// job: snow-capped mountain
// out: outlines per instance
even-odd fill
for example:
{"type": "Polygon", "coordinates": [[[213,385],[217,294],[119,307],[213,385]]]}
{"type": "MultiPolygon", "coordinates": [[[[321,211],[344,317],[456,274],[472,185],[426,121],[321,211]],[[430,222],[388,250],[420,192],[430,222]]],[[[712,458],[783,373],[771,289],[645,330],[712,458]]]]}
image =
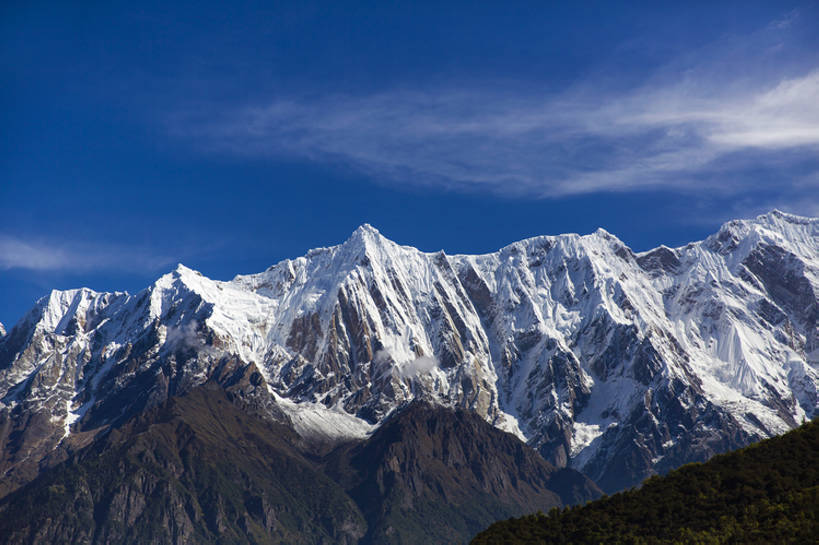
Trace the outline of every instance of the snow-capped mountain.
{"type": "Polygon", "coordinates": [[[791,429],[816,412],[819,381],[819,221],[774,211],[755,219],[729,222],[708,239],[675,249],[663,247],[636,254],[609,232],[536,237],[511,244],[494,253],[476,256],[427,253],[391,242],[366,224],[339,246],[312,250],[302,257],[281,262],[260,273],[217,282],[181,265],[138,294],[98,293],[85,289],[51,292],[0,340],[0,469],[7,489],[32,477],[45,456],[86,443],[94,433],[209,379],[226,384],[242,383],[268,413],[289,421],[305,438],[362,437],[374,429],[392,411],[417,398],[471,409],[494,425],[522,437],[552,462],[581,469],[609,491],[635,484],[645,476],[791,429]]]}

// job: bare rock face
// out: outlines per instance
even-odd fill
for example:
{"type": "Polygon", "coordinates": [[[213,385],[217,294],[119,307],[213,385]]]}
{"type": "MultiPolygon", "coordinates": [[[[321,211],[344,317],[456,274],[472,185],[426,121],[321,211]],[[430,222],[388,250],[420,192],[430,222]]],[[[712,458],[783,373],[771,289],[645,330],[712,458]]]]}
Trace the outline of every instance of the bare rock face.
{"type": "Polygon", "coordinates": [[[366,531],[366,522],[351,498],[293,446],[296,438],[291,429],[252,415],[237,396],[210,382],[140,414],[64,462],[45,471],[40,478],[0,501],[0,543],[59,543],[156,543],[181,544],[220,543],[321,544],[326,543],[357,544],[366,531]]]}
{"type": "Polygon", "coordinates": [[[392,414],[371,437],[338,446],[323,457],[301,451],[300,439],[289,426],[274,423],[246,403],[253,370],[226,371],[241,378],[227,387],[210,381],[134,417],[0,501],[0,544],[105,544],[109,543],[366,545],[463,543],[494,520],[594,499],[602,493],[588,478],[571,469],[556,469],[518,439],[491,426],[473,412],[415,402],[392,414]]]}
{"type": "Polygon", "coordinates": [[[361,544],[418,543],[462,543],[480,530],[482,520],[495,520],[565,505],[581,504],[599,497],[602,493],[592,481],[578,472],[567,468],[557,469],[515,437],[492,427],[471,410],[449,410],[416,401],[392,415],[367,441],[339,448],[329,456],[328,473],[345,486],[370,523],[361,544]]]}
{"type": "Polygon", "coordinates": [[[96,293],[86,289],[51,293],[0,340],[0,495],[18,486],[111,426],[211,379],[240,388],[258,410],[293,425],[306,439],[336,440],[367,435],[396,409],[415,399],[471,411],[492,425],[520,436],[556,466],[582,469],[609,492],[638,483],[644,477],[791,429],[816,413],[819,381],[819,305],[819,221],[775,211],[755,219],[729,222],[708,240],[636,254],[610,233],[535,237],[509,245],[492,254],[474,256],[427,253],[393,243],[365,224],[342,244],[279,263],[263,272],[219,283],[181,265],[138,294],[96,293]]]}

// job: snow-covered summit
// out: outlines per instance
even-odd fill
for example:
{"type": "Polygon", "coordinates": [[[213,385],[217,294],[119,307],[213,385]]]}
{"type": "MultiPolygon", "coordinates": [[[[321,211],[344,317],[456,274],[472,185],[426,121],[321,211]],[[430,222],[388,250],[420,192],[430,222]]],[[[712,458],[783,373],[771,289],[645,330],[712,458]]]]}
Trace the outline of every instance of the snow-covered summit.
{"type": "Polygon", "coordinates": [[[819,309],[819,221],[774,211],[754,219],[728,222],[704,241],[636,253],[603,228],[587,235],[538,236],[507,245],[496,252],[476,256],[425,252],[390,241],[368,224],[361,225],[345,242],[277,263],[261,273],[237,276],[228,282],[212,280],[181,264],[140,293],[97,293],[87,289],[51,292],[0,341],[0,401],[6,418],[21,423],[38,414],[50,422],[38,444],[53,446],[78,431],[98,429],[210,378],[232,384],[245,372],[263,406],[283,410],[301,433],[330,437],[374,428],[393,410],[416,398],[469,408],[499,427],[523,437],[555,463],[575,465],[611,489],[638,481],[641,477],[788,429],[816,413],[819,378],[819,309]],[[327,422],[338,422],[339,433],[326,429],[327,422]]]}
{"type": "Polygon", "coordinates": [[[395,244],[381,234],[380,231],[368,223],[364,223],[355,229],[345,244],[353,243],[354,244],[360,244],[369,242],[377,244],[384,243],[395,244]]]}

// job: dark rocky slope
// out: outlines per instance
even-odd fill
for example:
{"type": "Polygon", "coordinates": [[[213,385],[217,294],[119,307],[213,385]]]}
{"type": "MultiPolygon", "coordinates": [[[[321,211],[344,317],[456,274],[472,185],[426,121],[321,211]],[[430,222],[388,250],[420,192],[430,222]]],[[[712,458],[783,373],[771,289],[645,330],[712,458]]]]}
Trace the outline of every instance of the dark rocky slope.
{"type": "Polygon", "coordinates": [[[340,487],[323,475],[291,445],[297,437],[289,428],[250,415],[233,405],[220,387],[210,384],[144,414],[92,445],[67,462],[52,469],[27,486],[4,498],[0,507],[0,535],[5,543],[290,543],[356,543],[367,527],[362,515],[340,487]]]}
{"type": "Polygon", "coordinates": [[[598,493],[595,485],[573,470],[557,470],[517,438],[499,431],[474,414],[412,403],[364,442],[343,445],[322,458],[303,451],[302,442],[289,426],[260,417],[261,412],[248,399],[245,376],[227,388],[213,381],[148,411],[104,435],[0,501],[0,542],[9,544],[248,543],[328,544],[379,543],[465,543],[475,532],[494,520],[589,498],[598,493]]]}
{"type": "Polygon", "coordinates": [[[601,493],[594,483],[575,470],[554,468],[535,451],[514,437],[491,426],[473,412],[444,410],[421,402],[414,402],[379,428],[368,441],[339,449],[330,458],[328,472],[344,484],[371,524],[363,543],[460,543],[483,527],[479,521],[523,513],[532,508],[547,510],[558,505],[579,503],[598,497],[601,493]]]}

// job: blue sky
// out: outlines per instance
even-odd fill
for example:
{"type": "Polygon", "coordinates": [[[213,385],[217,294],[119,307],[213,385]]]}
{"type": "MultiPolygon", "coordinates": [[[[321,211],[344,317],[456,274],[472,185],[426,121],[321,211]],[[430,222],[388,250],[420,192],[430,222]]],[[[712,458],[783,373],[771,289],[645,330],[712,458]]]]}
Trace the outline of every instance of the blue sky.
{"type": "Polygon", "coordinates": [[[368,221],[394,240],[430,251],[487,252],[527,236],[608,229],[637,251],[701,239],[729,218],[753,216],[774,208],[810,216],[819,212],[819,2],[560,3],[382,2],[367,3],[171,3],[4,3],[0,10],[0,318],[9,327],[49,289],[85,286],[100,290],[139,290],[180,261],[216,279],[261,270],[281,259],[344,240],[357,225],[368,221]]]}

